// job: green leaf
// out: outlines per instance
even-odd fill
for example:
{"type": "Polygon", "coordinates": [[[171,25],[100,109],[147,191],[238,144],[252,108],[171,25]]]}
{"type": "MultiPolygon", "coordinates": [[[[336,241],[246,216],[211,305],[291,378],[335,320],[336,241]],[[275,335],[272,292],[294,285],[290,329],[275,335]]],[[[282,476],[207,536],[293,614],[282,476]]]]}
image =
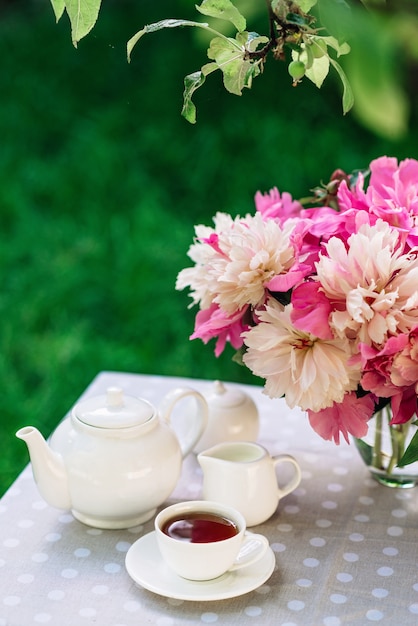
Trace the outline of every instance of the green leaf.
{"type": "Polygon", "coordinates": [[[399,467],[403,467],[412,463],[418,460],[418,430],[414,435],[409,445],[404,454],[400,460],[398,464],[399,467]]]}
{"type": "Polygon", "coordinates": [[[91,31],[97,20],[101,4],[101,0],[65,0],[65,6],[71,22],[72,40],[75,47],[77,47],[78,42],[91,31]]]}
{"type": "Polygon", "coordinates": [[[214,60],[223,74],[224,84],[225,88],[231,93],[238,95],[242,95],[242,89],[248,84],[247,75],[251,66],[251,61],[244,59],[246,49],[239,45],[237,41],[229,38],[214,37],[211,42],[208,51],[208,57],[214,60]]]}
{"type": "Polygon", "coordinates": [[[204,28],[208,28],[209,25],[207,23],[203,23],[186,20],[178,19],[166,19],[161,21],[147,25],[139,31],[128,41],[127,46],[127,52],[128,62],[130,61],[132,50],[141,37],[146,34],[154,32],[166,28],[171,28],[187,26],[191,26],[204,28]]]}
{"type": "Polygon", "coordinates": [[[303,47],[299,55],[299,60],[304,63],[306,69],[310,69],[312,66],[314,62],[314,56],[312,51],[311,46],[306,46],[302,44],[303,47]]]}
{"type": "MultiPolygon", "coordinates": [[[[329,57],[325,55],[319,58],[314,58],[312,61],[311,67],[306,69],[305,76],[310,80],[320,89],[329,71],[329,57]]],[[[292,56],[296,59],[298,58],[298,54],[292,51],[292,56]]]]}
{"type": "Polygon", "coordinates": [[[320,39],[337,52],[337,56],[345,55],[349,53],[351,49],[349,44],[345,42],[341,43],[334,37],[321,37],[320,39]]]}
{"type": "Polygon", "coordinates": [[[65,0],[51,0],[51,2],[56,18],[57,23],[62,16],[65,10],[65,0]]]}
{"type": "Polygon", "coordinates": [[[246,349],[243,347],[236,351],[232,357],[232,361],[238,364],[238,365],[245,366],[243,359],[244,353],[245,355],[246,349]]]}
{"type": "Polygon", "coordinates": [[[207,75],[218,69],[217,63],[210,63],[203,66],[201,70],[188,75],[184,79],[183,106],[181,113],[184,118],[189,122],[193,124],[196,123],[196,107],[192,101],[192,97],[195,91],[204,84],[207,75]]]}
{"type": "Polygon", "coordinates": [[[316,5],[317,4],[317,0],[294,0],[294,4],[296,4],[303,12],[308,13],[312,7],[316,5]]]}
{"type": "Polygon", "coordinates": [[[203,0],[200,6],[196,5],[196,9],[203,14],[212,17],[229,21],[235,26],[238,31],[244,31],[246,28],[246,20],[230,0],[203,0]]]}
{"type": "Polygon", "coordinates": [[[392,24],[368,13],[356,12],[354,24],[356,28],[350,41],[351,45],[351,52],[347,57],[344,64],[344,68],[353,90],[355,101],[353,112],[360,120],[364,124],[375,133],[391,140],[398,140],[404,137],[407,131],[410,111],[410,102],[402,81],[402,77],[399,68],[398,48],[394,44],[392,29],[392,24]]]}
{"type": "Polygon", "coordinates": [[[245,87],[251,88],[253,78],[259,75],[260,75],[261,71],[260,66],[258,63],[251,63],[247,72],[245,87]]]}
{"type": "Polygon", "coordinates": [[[353,107],[354,101],[354,97],[352,89],[350,84],[343,70],[339,64],[334,59],[330,58],[330,62],[339,75],[343,86],[343,98],[342,102],[343,106],[343,113],[345,114],[353,107]]]}
{"type": "Polygon", "coordinates": [[[235,57],[237,53],[243,57],[245,53],[244,47],[239,45],[234,39],[221,37],[214,37],[211,41],[207,53],[209,58],[216,61],[219,65],[228,61],[229,58],[235,57]]]}
{"type": "Polygon", "coordinates": [[[353,30],[353,24],[355,20],[353,16],[352,3],[344,0],[318,0],[315,11],[319,17],[318,21],[323,28],[329,33],[333,35],[337,40],[342,41],[346,40],[350,38],[353,30]]]}
{"type": "Polygon", "coordinates": [[[236,95],[242,95],[242,91],[244,87],[248,86],[249,76],[252,78],[251,71],[251,61],[247,60],[245,61],[241,58],[236,58],[231,60],[225,65],[221,69],[223,73],[224,85],[227,91],[236,95]]]}
{"type": "MultiPolygon", "coordinates": [[[[258,46],[265,44],[270,40],[267,36],[261,36],[255,32],[244,32],[240,34],[246,36],[246,40],[244,42],[246,49],[251,52],[257,50],[258,46]]],[[[239,40],[238,34],[236,39],[239,40]]]]}
{"type": "Polygon", "coordinates": [[[311,20],[302,16],[298,14],[292,13],[288,13],[286,16],[286,21],[288,24],[292,24],[303,28],[304,27],[308,27],[311,21],[311,20]]]}
{"type": "MultiPolygon", "coordinates": [[[[329,71],[330,63],[338,73],[343,86],[343,96],[342,100],[343,108],[343,113],[346,114],[352,107],[354,103],[354,98],[351,86],[341,66],[332,58],[325,54],[318,58],[305,58],[303,55],[308,51],[304,49],[300,52],[295,50],[292,51],[292,58],[296,60],[300,59],[306,64],[307,68],[305,73],[306,77],[310,80],[320,89],[329,71]]],[[[346,54],[350,48],[346,44],[340,45],[336,39],[332,37],[324,37],[323,40],[328,45],[337,51],[338,56],[341,54],[346,54]]]]}
{"type": "Polygon", "coordinates": [[[373,447],[366,443],[364,440],[360,439],[355,439],[355,442],[358,450],[366,466],[370,466],[372,464],[373,452],[373,447]]]}

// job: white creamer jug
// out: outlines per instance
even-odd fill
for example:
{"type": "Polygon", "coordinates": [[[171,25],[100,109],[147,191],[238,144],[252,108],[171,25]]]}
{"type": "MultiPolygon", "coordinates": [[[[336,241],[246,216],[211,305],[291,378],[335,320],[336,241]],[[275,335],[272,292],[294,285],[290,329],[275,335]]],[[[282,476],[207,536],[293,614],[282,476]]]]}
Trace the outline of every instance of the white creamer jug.
{"type": "Polygon", "coordinates": [[[299,465],[293,456],[284,454],[271,457],[267,450],[261,445],[251,442],[230,442],[219,444],[197,455],[198,461],[203,471],[203,499],[219,502],[236,508],[244,517],[248,526],[253,526],[262,523],[271,517],[276,510],[280,499],[298,487],[301,480],[301,473],[299,465]],[[279,480],[276,474],[276,468],[283,463],[291,464],[294,474],[284,486],[279,486],[279,480]]]}

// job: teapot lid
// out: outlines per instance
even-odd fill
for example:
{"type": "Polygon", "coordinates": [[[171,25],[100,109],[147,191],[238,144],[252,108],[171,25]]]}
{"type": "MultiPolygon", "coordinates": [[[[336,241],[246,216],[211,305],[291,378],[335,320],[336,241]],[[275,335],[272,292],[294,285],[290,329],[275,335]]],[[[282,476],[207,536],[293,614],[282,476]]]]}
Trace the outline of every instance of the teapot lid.
{"type": "Polygon", "coordinates": [[[74,408],[74,414],[83,423],[93,427],[113,429],[114,428],[127,428],[139,425],[151,419],[154,414],[154,408],[150,403],[142,399],[125,395],[122,389],[118,387],[109,387],[105,394],[85,399],[79,403],[74,408]]]}
{"type": "Polygon", "coordinates": [[[213,406],[224,408],[233,407],[237,406],[245,402],[249,397],[242,390],[235,388],[227,388],[220,380],[216,380],[213,385],[211,394],[206,397],[207,401],[213,406]]]}

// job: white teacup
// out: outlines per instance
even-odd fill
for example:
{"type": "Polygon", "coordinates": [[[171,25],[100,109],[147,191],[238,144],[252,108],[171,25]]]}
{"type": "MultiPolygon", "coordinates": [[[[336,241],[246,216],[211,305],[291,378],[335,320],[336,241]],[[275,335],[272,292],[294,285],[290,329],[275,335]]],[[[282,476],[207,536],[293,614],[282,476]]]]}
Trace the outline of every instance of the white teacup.
{"type": "Polygon", "coordinates": [[[208,501],[189,501],[174,504],[162,510],[155,518],[156,537],[161,554],[166,563],[181,577],[192,580],[210,580],[216,578],[229,571],[233,571],[247,566],[259,560],[265,553],[269,545],[267,537],[247,531],[244,517],[237,510],[224,504],[208,501]]]}

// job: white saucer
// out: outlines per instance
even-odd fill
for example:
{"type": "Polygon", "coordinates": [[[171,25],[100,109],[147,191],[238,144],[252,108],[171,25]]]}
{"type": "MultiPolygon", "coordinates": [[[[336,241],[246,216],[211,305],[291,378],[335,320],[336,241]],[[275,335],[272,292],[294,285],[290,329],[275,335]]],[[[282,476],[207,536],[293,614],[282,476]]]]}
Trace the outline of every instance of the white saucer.
{"type": "Polygon", "coordinates": [[[128,573],[135,582],[146,589],[163,596],[178,599],[194,601],[203,601],[218,600],[236,597],[251,591],[262,585],[271,575],[276,564],[274,552],[269,548],[260,560],[244,568],[231,572],[209,581],[192,581],[184,579],[175,574],[165,563],[161,557],[154,532],[150,532],[135,542],[127,552],[125,562],[128,573]]]}

